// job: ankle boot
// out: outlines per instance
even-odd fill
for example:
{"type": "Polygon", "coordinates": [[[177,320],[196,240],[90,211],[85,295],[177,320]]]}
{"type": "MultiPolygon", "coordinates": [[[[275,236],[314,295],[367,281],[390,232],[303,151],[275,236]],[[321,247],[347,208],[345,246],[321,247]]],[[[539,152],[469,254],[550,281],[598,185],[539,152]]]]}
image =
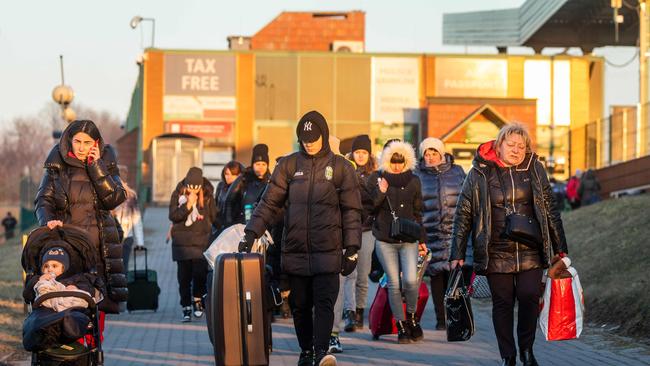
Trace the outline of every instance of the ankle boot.
{"type": "Polygon", "coordinates": [[[506,357],[502,358],[502,361],[501,366],[516,366],[516,357],[514,356],[508,356],[510,357],[506,357]]]}
{"type": "Polygon", "coordinates": [[[415,342],[420,341],[423,339],[423,331],[416,317],[416,313],[407,313],[407,323],[410,329],[411,336],[411,340],[415,342]]]}
{"type": "Polygon", "coordinates": [[[356,328],[356,316],[355,311],[351,310],[345,310],[344,315],[343,317],[345,322],[344,327],[344,331],[347,332],[355,332],[356,328]]]}
{"type": "Polygon", "coordinates": [[[532,347],[531,348],[520,350],[520,359],[524,366],[538,366],[538,364],[533,354],[532,347]]]}
{"type": "Polygon", "coordinates": [[[357,308],[356,311],[355,317],[356,327],[360,330],[362,330],[364,326],[364,308],[357,308]]]}
{"type": "Polygon", "coordinates": [[[398,330],[398,343],[401,344],[407,344],[411,342],[410,330],[406,320],[402,320],[404,321],[396,321],[396,325],[398,330]]]}

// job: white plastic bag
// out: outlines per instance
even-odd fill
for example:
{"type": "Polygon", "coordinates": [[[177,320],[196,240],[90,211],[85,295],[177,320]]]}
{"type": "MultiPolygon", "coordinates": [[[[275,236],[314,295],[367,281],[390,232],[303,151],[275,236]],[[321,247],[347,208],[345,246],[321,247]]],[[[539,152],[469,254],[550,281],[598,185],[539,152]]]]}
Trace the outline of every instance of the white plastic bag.
{"type": "MultiPolygon", "coordinates": [[[[204,253],[203,253],[211,268],[214,269],[215,262],[218,255],[224,253],[229,253],[238,252],[238,247],[241,240],[244,236],[245,225],[241,224],[235,224],[223,230],[219,236],[215,239],[204,253]]],[[[273,244],[272,238],[269,232],[267,230],[260,239],[255,240],[252,248],[252,252],[263,252],[268,246],[273,244]]]]}
{"type": "Polygon", "coordinates": [[[539,318],[539,325],[547,341],[577,339],[583,330],[584,304],[583,292],[577,272],[574,268],[569,266],[567,269],[573,277],[556,279],[548,278],[545,285],[545,289],[542,302],[542,309],[539,318]]]}

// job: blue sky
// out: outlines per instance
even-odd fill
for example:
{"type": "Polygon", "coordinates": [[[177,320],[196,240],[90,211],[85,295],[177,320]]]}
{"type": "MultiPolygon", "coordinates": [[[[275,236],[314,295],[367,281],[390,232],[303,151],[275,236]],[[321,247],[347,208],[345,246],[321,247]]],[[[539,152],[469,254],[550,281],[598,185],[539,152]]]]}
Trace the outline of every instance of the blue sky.
{"type": "MultiPolygon", "coordinates": [[[[144,23],[134,31],[128,25],[134,15],[156,18],[156,47],[191,49],[227,49],[226,36],[235,34],[252,35],[282,11],[362,10],[366,12],[366,48],[368,52],[495,53],[494,48],[442,46],[442,13],[518,7],[524,0],[457,0],[453,1],[431,0],[373,0],[357,1],[325,0],[227,1],[189,0],[125,0],[103,1],[78,0],[50,1],[23,0],[4,2],[0,14],[0,126],[18,116],[35,114],[50,100],[51,89],[60,83],[59,55],[64,54],[66,81],[76,91],[75,101],[94,108],[108,110],[125,119],[137,73],[135,60],[142,51],[141,45],[149,46],[151,23],[144,23]]],[[[636,103],[638,98],[638,64],[634,61],[629,67],[622,69],[607,68],[606,89],[606,105],[636,103]]],[[[614,63],[623,63],[635,53],[633,48],[607,48],[596,51],[614,63]]]]}

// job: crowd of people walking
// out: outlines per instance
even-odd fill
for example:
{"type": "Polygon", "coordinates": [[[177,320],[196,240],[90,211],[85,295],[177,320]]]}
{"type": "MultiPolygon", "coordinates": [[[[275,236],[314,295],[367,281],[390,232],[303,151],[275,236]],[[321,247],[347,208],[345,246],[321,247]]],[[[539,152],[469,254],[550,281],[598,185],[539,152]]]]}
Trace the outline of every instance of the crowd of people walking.
{"type": "MultiPolygon", "coordinates": [[[[255,145],[249,167],[233,160],[225,165],[216,189],[197,167],[192,167],[170,195],[169,212],[172,260],[176,261],[181,320],[185,322],[203,316],[208,279],[212,276],[203,253],[224,229],[238,223],[246,226],[238,250],[250,253],[254,241],[269,230],[276,242],[267,254],[272,280],[287,296],[301,352],[297,365],[336,365],[335,354],[345,351],[339,336],[341,331],[352,332],[365,328],[369,302],[368,285],[374,254],[385,274],[388,301],[398,330],[396,340],[400,343],[421,342],[424,336],[416,309],[422,272],[428,279],[436,322],[435,330],[446,329],[443,299],[452,269],[461,268],[468,286],[473,273],[487,276],[493,302],[492,317],[503,365],[514,365],[517,352],[524,365],[536,365],[533,349],[543,268],[547,268],[553,257],[567,255],[567,246],[556,198],[545,169],[532,149],[527,130],[518,123],[506,124],[494,139],[478,147],[471,170],[464,172],[439,138],[427,137],[415,149],[409,141],[389,140],[378,153],[367,135],[357,135],[347,156],[338,152],[338,139],[330,135],[327,120],[315,110],[300,118],[295,130],[300,150],[279,158],[272,172],[267,144],[255,145]],[[397,220],[413,228],[399,237],[392,228],[397,220]],[[518,303],[517,338],[513,337],[514,305],[518,303]],[[418,259],[430,253],[431,260],[420,271],[418,259]]],[[[51,228],[72,223],[87,230],[101,258],[99,272],[105,284],[106,298],[99,305],[104,312],[117,313],[126,297],[124,275],[130,247],[143,245],[141,218],[134,192],[122,181],[112,148],[104,143],[96,126],[90,121],[71,122],[45,163],[46,172],[36,197],[36,214],[40,224],[51,228]]],[[[572,207],[596,201],[598,185],[589,171],[580,178],[579,173],[566,186],[566,196],[572,207]]]]}

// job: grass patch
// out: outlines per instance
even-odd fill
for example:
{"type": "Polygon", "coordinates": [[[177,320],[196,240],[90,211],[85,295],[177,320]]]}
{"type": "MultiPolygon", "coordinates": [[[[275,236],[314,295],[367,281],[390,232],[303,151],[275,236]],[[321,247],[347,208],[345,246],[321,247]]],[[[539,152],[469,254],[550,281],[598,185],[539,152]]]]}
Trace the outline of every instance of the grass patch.
{"type": "Polygon", "coordinates": [[[5,356],[13,355],[9,359],[19,359],[27,357],[27,353],[23,351],[22,342],[22,324],[25,317],[22,296],[22,268],[20,264],[22,249],[20,238],[15,238],[0,246],[0,350],[1,360],[5,356]]]}
{"type": "Polygon", "coordinates": [[[648,343],[650,331],[650,282],[647,269],[650,258],[650,194],[610,200],[563,214],[563,220],[568,242],[570,256],[579,274],[584,291],[586,306],[586,321],[614,328],[615,332],[625,335],[642,338],[648,343]]]}

